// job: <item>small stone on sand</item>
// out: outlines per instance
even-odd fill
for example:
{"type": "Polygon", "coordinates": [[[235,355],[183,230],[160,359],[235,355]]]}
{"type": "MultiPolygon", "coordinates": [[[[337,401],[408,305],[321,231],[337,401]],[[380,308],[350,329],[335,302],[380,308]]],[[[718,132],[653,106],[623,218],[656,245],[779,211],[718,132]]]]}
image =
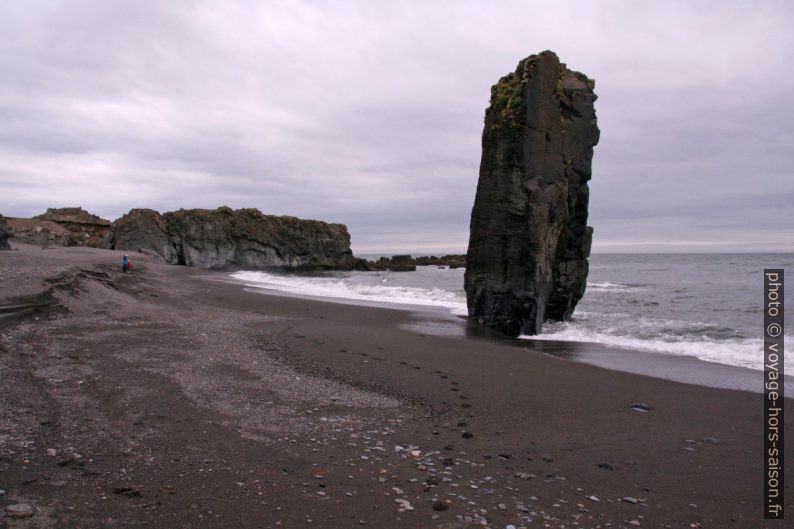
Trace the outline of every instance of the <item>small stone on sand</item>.
{"type": "Polygon", "coordinates": [[[5,508],[6,515],[11,518],[26,518],[34,516],[34,511],[32,507],[28,504],[18,504],[10,505],[5,508]]]}
{"type": "Polygon", "coordinates": [[[398,505],[398,510],[401,512],[409,511],[413,511],[415,509],[414,508],[409,501],[401,498],[398,498],[394,500],[398,505]]]}

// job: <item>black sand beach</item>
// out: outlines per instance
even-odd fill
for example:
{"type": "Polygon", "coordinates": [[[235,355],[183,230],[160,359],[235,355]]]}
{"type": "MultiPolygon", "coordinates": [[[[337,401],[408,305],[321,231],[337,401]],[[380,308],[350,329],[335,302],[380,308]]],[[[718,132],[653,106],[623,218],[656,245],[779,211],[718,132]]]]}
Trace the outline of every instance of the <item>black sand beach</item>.
{"type": "MultiPolygon", "coordinates": [[[[440,528],[473,527],[603,527],[738,528],[785,527],[785,522],[762,521],[762,405],[760,394],[674,382],[565,360],[502,341],[438,332],[422,332],[422,321],[412,312],[250,292],[215,273],[162,265],[133,253],[134,269],[126,276],[118,270],[119,252],[81,248],[40,249],[19,244],[17,251],[0,253],[0,295],[3,308],[0,374],[0,504],[27,504],[36,512],[28,519],[0,519],[7,527],[205,527],[210,528],[315,527],[440,528]],[[633,410],[635,404],[645,404],[651,411],[633,410]]],[[[788,510],[794,509],[792,489],[787,485],[788,510]]]]}

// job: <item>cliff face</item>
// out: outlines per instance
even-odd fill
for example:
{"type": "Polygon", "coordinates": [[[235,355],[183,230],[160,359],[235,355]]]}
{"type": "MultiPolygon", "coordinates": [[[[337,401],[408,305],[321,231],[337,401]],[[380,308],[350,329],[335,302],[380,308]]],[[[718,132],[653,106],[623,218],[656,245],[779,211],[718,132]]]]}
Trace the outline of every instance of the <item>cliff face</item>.
{"type": "Polygon", "coordinates": [[[511,335],[540,333],[544,319],[560,320],[569,318],[585,290],[592,229],[586,225],[593,149],[599,138],[594,106],[594,82],[581,73],[569,70],[553,52],[547,51],[521,60],[515,72],[504,77],[492,88],[490,105],[486,112],[482,143],[483,148],[477,192],[472,212],[465,284],[469,316],[501,333],[511,335]]]}
{"type": "Polygon", "coordinates": [[[103,243],[104,248],[134,251],[151,255],[166,263],[176,264],[178,260],[176,251],[168,233],[168,229],[164,220],[158,212],[150,209],[133,209],[114,222],[103,243]]]}
{"type": "Polygon", "coordinates": [[[29,219],[19,218],[8,218],[8,223],[14,231],[14,238],[17,242],[32,244],[43,245],[100,247],[103,240],[110,228],[112,222],[87,212],[78,206],[67,208],[49,208],[46,213],[29,219]]]}
{"type": "Polygon", "coordinates": [[[233,210],[225,206],[214,210],[196,209],[167,212],[162,215],[152,210],[133,210],[114,222],[104,246],[112,249],[138,251],[153,255],[167,263],[209,268],[235,265],[247,268],[280,267],[294,269],[326,268],[331,269],[351,269],[353,261],[349,233],[344,225],[295,218],[266,215],[255,209],[233,210]]]}

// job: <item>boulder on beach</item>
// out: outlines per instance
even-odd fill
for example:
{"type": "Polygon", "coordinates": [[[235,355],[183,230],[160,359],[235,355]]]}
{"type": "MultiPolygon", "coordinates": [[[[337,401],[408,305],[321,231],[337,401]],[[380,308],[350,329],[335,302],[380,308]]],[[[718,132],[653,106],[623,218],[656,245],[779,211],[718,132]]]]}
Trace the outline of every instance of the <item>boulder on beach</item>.
{"type": "Polygon", "coordinates": [[[592,231],[587,225],[589,190],[593,149],[599,138],[595,109],[594,81],[581,73],[568,69],[552,51],[546,51],[522,60],[515,71],[502,78],[492,87],[490,105],[486,111],[482,143],[483,149],[477,190],[471,218],[465,285],[469,316],[499,332],[512,336],[540,333],[544,320],[568,319],[585,290],[592,231]]]}
{"type": "Polygon", "coordinates": [[[11,248],[9,244],[8,239],[13,236],[13,232],[8,224],[2,214],[0,214],[0,250],[10,250],[11,248]]]}
{"type": "Polygon", "coordinates": [[[352,269],[353,263],[349,234],[345,225],[285,216],[266,215],[255,209],[232,210],[226,206],[212,210],[204,209],[179,210],[162,214],[152,210],[133,210],[114,222],[104,244],[105,248],[134,251],[150,254],[167,263],[208,268],[217,268],[229,265],[251,268],[279,267],[293,269],[352,269]]]}

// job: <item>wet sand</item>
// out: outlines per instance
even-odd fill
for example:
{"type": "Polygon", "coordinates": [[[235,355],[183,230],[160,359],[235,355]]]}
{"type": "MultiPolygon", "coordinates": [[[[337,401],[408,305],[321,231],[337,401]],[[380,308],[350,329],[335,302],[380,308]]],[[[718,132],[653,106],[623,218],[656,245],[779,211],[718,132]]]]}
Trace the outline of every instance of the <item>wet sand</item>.
{"type": "MultiPolygon", "coordinates": [[[[29,519],[0,521],[11,527],[369,527],[386,528],[523,527],[676,527],[753,528],[785,526],[762,520],[762,406],[759,394],[680,383],[573,362],[503,341],[427,330],[427,315],[407,311],[324,302],[249,291],[216,273],[161,265],[135,254],[131,274],[118,271],[119,252],[73,248],[46,250],[16,244],[18,251],[0,253],[0,347],[0,489],[0,505],[29,503],[36,513],[29,519]],[[639,402],[653,408],[645,413],[631,408],[639,402]]],[[[787,510],[794,513],[791,486],[787,486],[787,510]]]]}
{"type": "MultiPolygon", "coordinates": [[[[495,334],[464,317],[451,315],[448,311],[416,307],[411,310],[417,314],[413,322],[403,326],[407,329],[431,335],[465,337],[498,342],[572,361],[581,362],[607,369],[715,388],[735,389],[763,394],[763,373],[758,370],[709,362],[690,356],[665,354],[627,349],[595,343],[536,339],[513,339],[495,334]]],[[[781,380],[787,396],[794,397],[794,376],[786,375],[781,380]]],[[[262,289],[251,289],[252,293],[262,289]]],[[[271,291],[272,296],[280,293],[271,291]]]]}

